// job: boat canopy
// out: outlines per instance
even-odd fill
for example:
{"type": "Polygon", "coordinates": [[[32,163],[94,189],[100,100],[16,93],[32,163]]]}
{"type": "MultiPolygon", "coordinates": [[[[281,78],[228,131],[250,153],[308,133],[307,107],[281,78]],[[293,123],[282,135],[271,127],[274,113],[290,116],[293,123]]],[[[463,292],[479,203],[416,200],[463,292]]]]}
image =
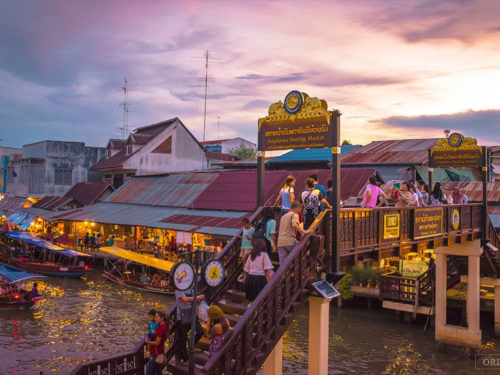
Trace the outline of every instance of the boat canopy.
{"type": "Polygon", "coordinates": [[[5,235],[11,238],[22,241],[29,244],[33,245],[38,246],[47,250],[53,251],[66,256],[71,257],[78,257],[76,256],[85,257],[90,257],[90,255],[76,251],[60,246],[56,245],[51,242],[45,240],[33,235],[30,232],[16,231],[5,232],[5,235]]]}
{"type": "Polygon", "coordinates": [[[14,283],[30,279],[39,278],[44,278],[44,276],[39,275],[28,272],[2,263],[0,263],[0,276],[1,276],[10,283],[14,283]]]}
{"type": "Polygon", "coordinates": [[[12,223],[13,225],[17,225],[18,226],[24,230],[26,230],[36,218],[36,216],[17,210],[16,211],[6,217],[6,219],[12,223]]]}
{"type": "Polygon", "coordinates": [[[117,247],[101,247],[100,250],[101,251],[114,256],[120,258],[133,262],[158,269],[167,272],[169,272],[175,263],[168,261],[152,257],[153,256],[144,255],[131,251],[122,249],[117,247]]]}

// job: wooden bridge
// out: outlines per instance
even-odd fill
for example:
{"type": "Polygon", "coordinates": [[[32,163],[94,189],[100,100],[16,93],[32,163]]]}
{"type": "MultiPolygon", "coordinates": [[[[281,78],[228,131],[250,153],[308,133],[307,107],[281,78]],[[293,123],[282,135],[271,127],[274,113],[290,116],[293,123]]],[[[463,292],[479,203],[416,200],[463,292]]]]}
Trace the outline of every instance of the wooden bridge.
{"type": "MultiPolygon", "coordinates": [[[[220,375],[255,374],[261,367],[294,318],[299,308],[306,302],[310,292],[309,286],[311,281],[318,278],[318,270],[328,270],[329,257],[336,256],[336,251],[332,251],[331,212],[323,211],[313,224],[312,233],[302,238],[254,302],[249,307],[237,279],[243,268],[240,258],[240,240],[236,237],[231,239],[218,256],[224,265],[226,272],[224,283],[214,289],[203,286],[201,292],[205,294],[209,303],[216,303],[223,309],[231,324],[232,333],[215,355],[210,357],[200,350],[196,355],[196,374],[220,375]]],[[[484,251],[481,272],[496,277],[500,277],[500,258],[495,248],[499,248],[500,242],[493,228],[484,233],[484,210],[481,204],[449,205],[440,207],[359,209],[342,209],[340,215],[340,247],[338,251],[342,268],[355,264],[360,256],[378,259],[401,256],[413,250],[438,247],[481,238],[489,238],[493,245],[484,251]]],[[[106,368],[107,374],[144,374],[144,346],[142,341],[132,352],[102,360],[81,364],[71,374],[76,375],[104,373],[97,370],[106,368]]],[[[178,351],[176,309],[175,303],[168,312],[168,372],[175,374],[188,374],[187,364],[175,360],[178,351]]],[[[432,291],[432,269],[420,281],[422,287],[420,292],[403,298],[413,298],[424,290],[432,291]]],[[[251,216],[251,222],[256,223],[260,217],[262,207],[251,216]]],[[[423,304],[433,304],[430,296],[419,295],[423,304]]],[[[209,343],[203,339],[196,346],[205,351],[209,343]]],[[[401,299],[401,295],[391,295],[386,298],[401,299]]]]}

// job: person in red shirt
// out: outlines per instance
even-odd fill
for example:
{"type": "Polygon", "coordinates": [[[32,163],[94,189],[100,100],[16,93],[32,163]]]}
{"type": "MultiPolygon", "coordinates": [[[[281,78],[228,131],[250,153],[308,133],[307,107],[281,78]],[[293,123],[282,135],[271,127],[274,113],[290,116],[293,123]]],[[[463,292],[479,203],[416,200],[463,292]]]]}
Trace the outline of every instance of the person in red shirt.
{"type": "Polygon", "coordinates": [[[165,351],[165,343],[168,331],[168,327],[166,321],[166,317],[164,313],[157,311],[155,316],[155,320],[158,325],[156,330],[154,340],[146,340],[146,344],[150,344],[150,353],[149,360],[146,366],[146,375],[162,375],[162,370],[164,366],[155,362],[159,355],[164,355],[165,351]]]}

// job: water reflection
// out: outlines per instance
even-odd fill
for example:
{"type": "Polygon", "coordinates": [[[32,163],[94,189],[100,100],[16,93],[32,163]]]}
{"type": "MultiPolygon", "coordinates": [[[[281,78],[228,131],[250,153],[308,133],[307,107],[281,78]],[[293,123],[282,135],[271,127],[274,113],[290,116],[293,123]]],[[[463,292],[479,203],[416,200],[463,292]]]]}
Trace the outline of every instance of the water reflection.
{"type": "MultiPolygon", "coordinates": [[[[37,374],[41,371],[48,373],[66,373],[78,363],[130,350],[146,332],[147,311],[152,308],[167,311],[174,298],[127,289],[100,278],[99,273],[95,272],[82,280],[49,278],[39,284],[39,288],[47,297],[32,311],[18,310],[0,311],[0,374],[37,374]]],[[[439,374],[468,375],[474,373],[474,362],[468,359],[435,352],[434,333],[431,329],[424,333],[421,324],[411,324],[400,322],[393,313],[383,310],[368,310],[349,306],[339,310],[333,305],[331,311],[329,350],[330,355],[329,374],[439,374]]],[[[283,373],[288,375],[307,374],[308,342],[308,307],[301,310],[284,337],[283,354],[283,373]]],[[[484,351],[497,352],[499,341],[483,330],[484,351]]]]}

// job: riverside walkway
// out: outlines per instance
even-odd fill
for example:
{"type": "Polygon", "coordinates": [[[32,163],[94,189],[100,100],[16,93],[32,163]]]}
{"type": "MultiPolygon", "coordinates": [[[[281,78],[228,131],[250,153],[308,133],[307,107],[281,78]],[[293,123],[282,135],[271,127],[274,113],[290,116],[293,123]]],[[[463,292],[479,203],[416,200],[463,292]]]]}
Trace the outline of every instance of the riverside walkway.
{"type": "MultiPolygon", "coordinates": [[[[223,309],[231,324],[232,333],[219,350],[211,358],[202,351],[196,353],[197,374],[221,375],[256,374],[288,328],[300,307],[307,302],[310,291],[310,282],[318,278],[318,270],[326,270],[332,256],[340,255],[341,265],[355,264],[359,257],[369,257],[377,260],[401,256],[408,252],[422,248],[446,247],[486,238],[490,240],[491,246],[485,247],[481,257],[481,273],[495,278],[500,277],[500,257],[495,249],[499,247],[500,242],[493,228],[488,226],[485,234],[483,208],[481,204],[452,205],[416,208],[342,209],[340,215],[340,247],[332,250],[331,221],[331,212],[323,211],[313,224],[312,233],[302,238],[254,302],[248,307],[237,281],[243,267],[240,258],[240,240],[234,236],[217,256],[225,268],[225,281],[216,288],[200,287],[209,303],[216,303],[223,309]]],[[[101,360],[81,364],[70,374],[74,375],[93,374],[144,374],[144,343],[140,341],[132,351],[101,360]]],[[[168,327],[167,347],[168,373],[188,374],[187,364],[175,361],[178,349],[176,333],[176,304],[168,311],[168,327]]],[[[262,206],[251,216],[251,222],[256,223],[260,217],[262,206]]],[[[198,345],[198,349],[206,350],[209,342],[201,340],[198,345]]]]}

